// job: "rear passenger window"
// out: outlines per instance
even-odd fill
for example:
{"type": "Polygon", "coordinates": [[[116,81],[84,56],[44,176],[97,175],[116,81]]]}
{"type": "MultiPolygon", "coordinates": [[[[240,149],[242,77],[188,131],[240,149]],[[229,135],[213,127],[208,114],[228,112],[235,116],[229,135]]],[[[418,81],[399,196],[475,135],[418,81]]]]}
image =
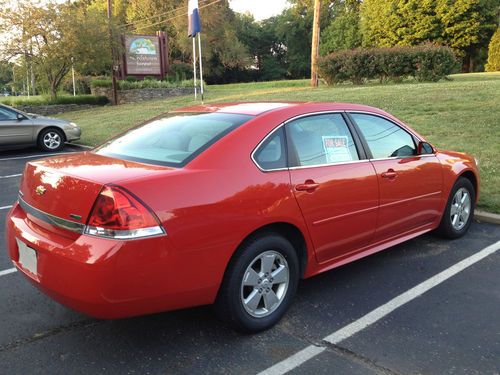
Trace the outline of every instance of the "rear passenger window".
{"type": "Polygon", "coordinates": [[[254,159],[261,169],[268,170],[286,168],[287,166],[285,147],[284,132],[283,126],[268,138],[256,151],[254,155],[254,159]]]}
{"type": "Polygon", "coordinates": [[[365,114],[352,113],[351,115],[358,126],[368,145],[374,159],[393,157],[401,157],[416,155],[416,147],[413,138],[410,134],[394,123],[377,116],[365,114]]]}
{"type": "Polygon", "coordinates": [[[287,134],[290,144],[290,149],[294,151],[294,155],[290,154],[290,166],[309,166],[340,163],[359,160],[359,156],[352,136],[341,114],[331,114],[315,115],[301,118],[287,124],[287,134]]]}

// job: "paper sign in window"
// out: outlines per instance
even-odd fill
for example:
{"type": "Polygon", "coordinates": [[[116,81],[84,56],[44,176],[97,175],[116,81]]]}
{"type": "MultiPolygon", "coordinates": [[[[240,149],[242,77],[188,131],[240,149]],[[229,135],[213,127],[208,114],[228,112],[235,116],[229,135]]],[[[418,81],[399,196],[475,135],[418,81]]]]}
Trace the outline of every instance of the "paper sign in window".
{"type": "Polygon", "coordinates": [[[322,136],[323,143],[323,147],[325,152],[327,163],[333,163],[344,162],[353,160],[348,145],[348,136],[322,136]]]}

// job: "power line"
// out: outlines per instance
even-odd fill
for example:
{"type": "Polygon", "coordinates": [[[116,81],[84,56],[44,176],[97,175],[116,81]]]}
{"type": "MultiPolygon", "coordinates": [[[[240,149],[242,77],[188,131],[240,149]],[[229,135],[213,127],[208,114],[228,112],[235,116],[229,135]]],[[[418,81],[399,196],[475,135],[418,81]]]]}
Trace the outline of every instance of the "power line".
{"type": "MultiPolygon", "coordinates": [[[[189,6],[182,6],[175,9],[151,16],[138,20],[120,25],[118,26],[124,28],[129,26],[133,26],[133,25],[142,23],[149,20],[175,13],[182,10],[183,11],[182,15],[183,14],[187,11],[188,7],[189,6]]],[[[200,0],[201,3],[206,2],[210,0],[208,0],[200,0]]],[[[198,8],[200,9],[206,6],[204,5],[203,5],[198,8]]]]}
{"type": "MultiPolygon", "coordinates": [[[[178,15],[177,15],[161,21],[147,25],[140,27],[135,28],[136,32],[137,30],[141,30],[147,28],[148,28],[159,25],[169,21],[180,17],[185,16],[185,14],[183,13],[178,15]]],[[[198,9],[202,9],[220,2],[223,0],[216,0],[204,5],[199,7],[198,9]]]]}
{"type": "Polygon", "coordinates": [[[119,25],[121,27],[125,27],[130,26],[147,21],[148,20],[166,15],[173,13],[175,13],[180,10],[183,9],[184,11],[187,10],[187,6],[182,6],[180,7],[175,9],[159,14],[145,18],[125,24],[119,25]]]}

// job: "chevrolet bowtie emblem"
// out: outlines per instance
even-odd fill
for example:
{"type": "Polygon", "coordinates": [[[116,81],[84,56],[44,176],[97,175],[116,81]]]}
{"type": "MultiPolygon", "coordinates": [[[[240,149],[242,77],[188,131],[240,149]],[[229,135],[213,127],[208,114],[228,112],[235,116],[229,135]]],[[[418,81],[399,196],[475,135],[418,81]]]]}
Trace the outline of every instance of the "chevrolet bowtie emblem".
{"type": "Polygon", "coordinates": [[[40,196],[44,194],[46,192],[46,188],[44,186],[40,185],[38,186],[37,186],[35,190],[36,194],[40,196]]]}

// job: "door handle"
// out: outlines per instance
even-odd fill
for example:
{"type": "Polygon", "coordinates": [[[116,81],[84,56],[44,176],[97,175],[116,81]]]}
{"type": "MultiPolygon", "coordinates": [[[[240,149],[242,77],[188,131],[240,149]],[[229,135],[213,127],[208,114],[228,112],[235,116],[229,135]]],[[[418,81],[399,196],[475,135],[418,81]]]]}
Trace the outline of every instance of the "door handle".
{"type": "Polygon", "coordinates": [[[298,184],[295,186],[295,190],[297,191],[301,191],[312,192],[317,189],[320,185],[321,184],[316,183],[312,180],[308,179],[302,184],[298,184]]]}
{"type": "Polygon", "coordinates": [[[393,179],[397,177],[397,173],[392,169],[390,169],[385,172],[384,171],[381,175],[382,178],[393,179]]]}

